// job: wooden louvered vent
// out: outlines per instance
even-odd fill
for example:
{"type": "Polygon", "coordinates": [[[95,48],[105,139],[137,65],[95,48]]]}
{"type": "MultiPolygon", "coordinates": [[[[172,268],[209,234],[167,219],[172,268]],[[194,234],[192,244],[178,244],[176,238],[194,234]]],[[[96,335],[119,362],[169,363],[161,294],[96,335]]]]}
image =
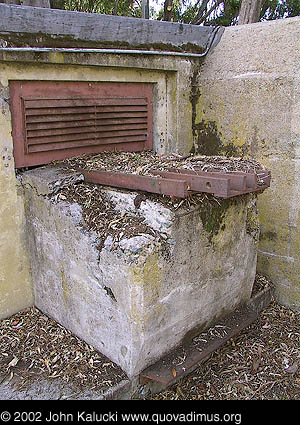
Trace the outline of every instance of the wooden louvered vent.
{"type": "Polygon", "coordinates": [[[44,82],[25,82],[15,81],[10,83],[15,164],[17,168],[48,163],[54,160],[85,154],[114,150],[139,151],[152,148],[152,84],[126,83],[44,82]]]}

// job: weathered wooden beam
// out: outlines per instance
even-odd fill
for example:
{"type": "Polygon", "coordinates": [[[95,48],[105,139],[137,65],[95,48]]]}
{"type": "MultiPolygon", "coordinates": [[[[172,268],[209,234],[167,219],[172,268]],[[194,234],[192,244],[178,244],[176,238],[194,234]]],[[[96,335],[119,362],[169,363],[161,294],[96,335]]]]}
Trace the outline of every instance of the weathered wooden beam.
{"type": "MultiPolygon", "coordinates": [[[[90,46],[125,48],[136,48],[160,50],[185,50],[202,53],[208,45],[216,27],[203,26],[134,18],[59,10],[55,9],[39,8],[0,4],[0,38],[9,41],[13,44],[18,39],[18,46],[22,42],[32,46],[39,46],[39,38],[44,47],[49,45],[49,39],[54,39],[56,47],[62,46],[61,40],[64,39],[68,47],[77,47],[80,40],[85,47],[90,46]],[[44,40],[47,35],[48,39],[44,40]]],[[[220,30],[216,37],[221,35],[220,30]]]]}

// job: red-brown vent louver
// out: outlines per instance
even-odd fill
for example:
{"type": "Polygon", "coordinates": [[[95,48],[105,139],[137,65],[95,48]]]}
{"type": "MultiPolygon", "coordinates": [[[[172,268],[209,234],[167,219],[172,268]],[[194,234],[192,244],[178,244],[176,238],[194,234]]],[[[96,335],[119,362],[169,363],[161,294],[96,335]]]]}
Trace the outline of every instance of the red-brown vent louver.
{"type": "Polygon", "coordinates": [[[52,161],[80,155],[114,150],[131,151],[139,151],[152,148],[152,84],[129,83],[74,82],[16,81],[10,81],[10,99],[12,118],[15,163],[16,168],[45,164],[52,161]]]}

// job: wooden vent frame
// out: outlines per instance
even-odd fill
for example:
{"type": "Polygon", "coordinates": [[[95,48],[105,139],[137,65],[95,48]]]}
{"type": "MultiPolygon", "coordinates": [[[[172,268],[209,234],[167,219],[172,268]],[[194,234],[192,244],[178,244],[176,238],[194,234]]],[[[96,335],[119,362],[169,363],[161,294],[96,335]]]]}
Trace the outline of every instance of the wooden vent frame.
{"type": "Polygon", "coordinates": [[[15,164],[16,168],[46,164],[54,160],[59,160],[80,155],[96,153],[103,151],[141,151],[147,149],[152,149],[153,84],[147,83],[74,82],[57,81],[10,81],[10,106],[11,106],[15,164]]]}

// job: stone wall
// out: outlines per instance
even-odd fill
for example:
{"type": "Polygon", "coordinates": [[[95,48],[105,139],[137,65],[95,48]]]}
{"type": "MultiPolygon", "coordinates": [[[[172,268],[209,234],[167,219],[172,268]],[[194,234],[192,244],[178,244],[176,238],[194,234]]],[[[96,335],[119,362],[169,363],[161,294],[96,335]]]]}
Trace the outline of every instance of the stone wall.
{"type": "Polygon", "coordinates": [[[261,229],[258,263],[258,271],[270,277],[276,285],[276,294],[280,302],[300,311],[300,251],[299,247],[300,239],[300,193],[299,188],[300,170],[299,151],[300,141],[300,105],[299,101],[300,73],[300,18],[292,18],[283,20],[227,28],[220,42],[213,52],[208,55],[199,71],[194,93],[193,125],[195,150],[207,154],[224,154],[238,156],[244,155],[256,159],[272,171],[272,187],[259,197],[259,206],[261,229]]]}

